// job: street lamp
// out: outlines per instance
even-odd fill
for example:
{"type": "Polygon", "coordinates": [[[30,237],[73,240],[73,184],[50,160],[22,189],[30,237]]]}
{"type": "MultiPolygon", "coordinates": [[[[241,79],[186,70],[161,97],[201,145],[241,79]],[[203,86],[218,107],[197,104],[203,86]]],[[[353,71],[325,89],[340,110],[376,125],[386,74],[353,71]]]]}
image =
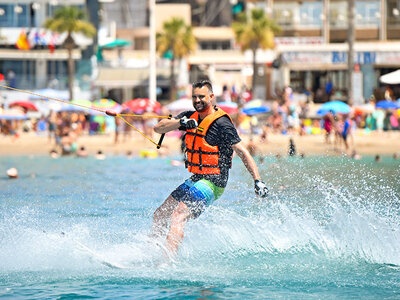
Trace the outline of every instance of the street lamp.
{"type": "Polygon", "coordinates": [[[149,68],[150,66],[149,73],[149,98],[152,102],[156,100],[156,40],[155,17],[155,0],[149,0],[149,23],[150,27],[149,40],[149,68]]]}
{"type": "Polygon", "coordinates": [[[355,0],[349,0],[348,5],[349,10],[348,29],[348,95],[349,103],[353,103],[354,99],[353,98],[353,82],[354,60],[354,52],[355,30],[355,0]]]}

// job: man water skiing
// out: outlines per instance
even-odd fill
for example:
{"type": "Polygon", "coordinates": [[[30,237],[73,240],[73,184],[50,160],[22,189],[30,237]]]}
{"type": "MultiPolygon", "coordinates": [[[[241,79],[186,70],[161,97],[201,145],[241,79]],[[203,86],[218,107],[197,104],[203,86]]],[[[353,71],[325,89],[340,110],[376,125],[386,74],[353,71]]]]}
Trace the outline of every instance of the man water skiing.
{"type": "Polygon", "coordinates": [[[183,238],[185,225],[188,220],[196,218],[204,211],[205,207],[211,204],[221,196],[227,183],[232,162],[233,150],[240,157],[255,182],[255,194],[265,198],[268,194],[268,189],[266,185],[261,179],[255,162],[238,135],[231,118],[221,109],[213,105],[214,96],[211,81],[204,80],[192,84],[192,100],[195,111],[187,111],[180,114],[173,119],[164,119],[154,127],[154,131],[160,134],[179,129],[186,131],[185,143],[186,147],[185,165],[193,175],[171,193],[161,206],[157,208],[153,215],[152,236],[159,237],[167,232],[167,247],[172,253],[176,252],[183,238]]]}

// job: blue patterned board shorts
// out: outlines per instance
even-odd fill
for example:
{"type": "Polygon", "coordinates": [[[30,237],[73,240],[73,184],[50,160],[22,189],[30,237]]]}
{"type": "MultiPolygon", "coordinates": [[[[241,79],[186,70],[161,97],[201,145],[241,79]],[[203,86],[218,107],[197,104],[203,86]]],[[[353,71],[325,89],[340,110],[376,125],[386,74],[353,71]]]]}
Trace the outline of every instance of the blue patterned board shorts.
{"type": "Polygon", "coordinates": [[[189,178],[172,192],[171,195],[177,201],[185,203],[189,207],[191,214],[191,218],[197,218],[203,212],[205,208],[211,204],[221,196],[224,192],[224,188],[219,187],[210,181],[203,179],[199,180],[195,182],[189,178]]]}

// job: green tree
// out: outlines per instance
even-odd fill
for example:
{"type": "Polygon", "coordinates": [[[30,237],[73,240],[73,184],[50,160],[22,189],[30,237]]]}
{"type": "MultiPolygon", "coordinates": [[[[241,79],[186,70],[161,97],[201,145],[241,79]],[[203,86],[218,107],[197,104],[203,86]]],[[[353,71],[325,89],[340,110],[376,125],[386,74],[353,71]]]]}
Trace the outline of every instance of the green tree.
{"type": "Polygon", "coordinates": [[[164,22],[162,31],[156,35],[157,52],[162,56],[168,57],[171,59],[170,80],[170,99],[171,101],[175,100],[176,94],[176,87],[174,70],[175,60],[177,59],[179,60],[188,55],[195,50],[197,43],[192,31],[192,27],[190,25],[186,25],[184,20],[180,18],[173,18],[169,21],[164,22]]]}
{"type": "Polygon", "coordinates": [[[256,52],[257,48],[266,49],[274,49],[274,34],[279,32],[280,28],[274,21],[267,18],[263,10],[259,9],[254,9],[248,14],[243,12],[238,15],[237,21],[232,23],[232,28],[234,32],[236,41],[239,44],[242,51],[251,50],[253,54],[253,66],[252,89],[253,93],[255,85],[257,73],[256,52]]]}
{"type": "Polygon", "coordinates": [[[74,64],[72,56],[72,50],[77,46],[72,36],[72,33],[80,33],[88,37],[93,37],[96,33],[96,29],[91,23],[86,20],[86,15],[84,11],[76,7],[72,6],[63,6],[56,10],[53,17],[46,20],[44,24],[44,27],[54,32],[62,33],[66,32],[67,36],[64,42],[63,46],[67,49],[68,53],[68,85],[69,89],[70,99],[71,101],[73,98],[73,84],[75,75],[74,64]]]}

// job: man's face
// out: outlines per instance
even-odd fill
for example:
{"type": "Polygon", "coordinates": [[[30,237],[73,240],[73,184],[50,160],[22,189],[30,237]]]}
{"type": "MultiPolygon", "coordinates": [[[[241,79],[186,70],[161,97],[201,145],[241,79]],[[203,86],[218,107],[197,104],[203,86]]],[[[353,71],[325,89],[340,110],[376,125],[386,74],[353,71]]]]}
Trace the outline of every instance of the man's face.
{"type": "Polygon", "coordinates": [[[213,94],[209,92],[209,91],[206,85],[202,87],[193,89],[192,94],[192,100],[193,106],[197,112],[203,112],[207,110],[212,104],[213,94]]]}

